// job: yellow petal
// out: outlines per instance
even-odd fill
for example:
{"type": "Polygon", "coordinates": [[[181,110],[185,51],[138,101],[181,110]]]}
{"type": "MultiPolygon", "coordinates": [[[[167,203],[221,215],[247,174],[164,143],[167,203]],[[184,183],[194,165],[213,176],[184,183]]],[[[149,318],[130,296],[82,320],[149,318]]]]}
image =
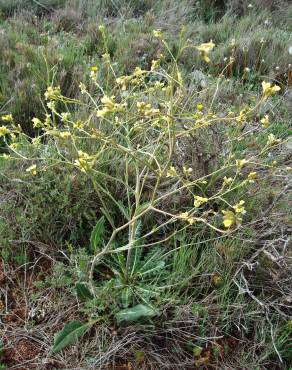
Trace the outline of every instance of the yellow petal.
{"type": "Polygon", "coordinates": [[[233,223],[232,220],[228,219],[225,219],[223,222],[224,226],[227,228],[231,227],[233,223]]]}
{"type": "Polygon", "coordinates": [[[210,58],[208,57],[207,53],[202,53],[203,58],[206,63],[209,63],[210,62],[210,58]]]}

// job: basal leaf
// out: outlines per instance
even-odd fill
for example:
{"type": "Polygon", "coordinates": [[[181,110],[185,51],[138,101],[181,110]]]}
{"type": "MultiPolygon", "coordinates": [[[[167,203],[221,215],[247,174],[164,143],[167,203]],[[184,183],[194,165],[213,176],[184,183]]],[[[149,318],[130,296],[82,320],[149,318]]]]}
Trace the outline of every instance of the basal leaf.
{"type": "Polygon", "coordinates": [[[83,301],[90,300],[94,298],[92,294],[85,284],[83,283],[77,283],[76,286],[75,286],[78,299],[83,301]]]}
{"type": "Polygon", "coordinates": [[[53,354],[54,353],[59,351],[65,347],[73,343],[86,332],[86,331],[92,324],[92,322],[83,323],[79,321],[73,321],[68,323],[67,323],[62,330],[58,333],[57,332],[52,350],[53,354]]]}
{"type": "Polygon", "coordinates": [[[90,242],[90,247],[92,252],[95,253],[96,253],[97,249],[101,244],[104,235],[105,227],[104,229],[105,219],[103,215],[98,221],[93,229],[91,233],[90,242]]]}
{"type": "Polygon", "coordinates": [[[154,316],[158,314],[157,310],[154,309],[148,306],[141,304],[139,304],[131,308],[124,309],[120,311],[116,314],[116,318],[118,322],[127,321],[136,321],[143,317],[147,317],[149,318],[154,316]]]}

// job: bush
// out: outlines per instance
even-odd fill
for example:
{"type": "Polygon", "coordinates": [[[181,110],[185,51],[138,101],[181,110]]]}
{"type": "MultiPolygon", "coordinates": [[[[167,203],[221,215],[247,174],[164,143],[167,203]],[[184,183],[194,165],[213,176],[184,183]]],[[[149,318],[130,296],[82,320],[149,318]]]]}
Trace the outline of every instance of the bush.
{"type": "Polygon", "coordinates": [[[11,16],[17,12],[24,10],[30,9],[34,9],[38,14],[46,13],[52,11],[54,7],[58,7],[59,6],[64,5],[66,0],[43,0],[40,2],[32,0],[0,0],[0,12],[6,17],[11,16]]]}
{"type": "Polygon", "coordinates": [[[52,255],[57,255],[59,250],[66,248],[67,243],[73,243],[77,248],[88,243],[90,231],[98,214],[100,213],[98,201],[88,184],[87,179],[63,168],[50,167],[37,179],[30,181],[26,174],[24,164],[1,163],[2,170],[5,171],[6,177],[1,179],[0,185],[2,204],[0,227],[2,236],[1,241],[1,254],[7,261],[13,259],[20,264],[24,260],[32,260],[33,256],[40,252],[48,252],[52,255]]]}

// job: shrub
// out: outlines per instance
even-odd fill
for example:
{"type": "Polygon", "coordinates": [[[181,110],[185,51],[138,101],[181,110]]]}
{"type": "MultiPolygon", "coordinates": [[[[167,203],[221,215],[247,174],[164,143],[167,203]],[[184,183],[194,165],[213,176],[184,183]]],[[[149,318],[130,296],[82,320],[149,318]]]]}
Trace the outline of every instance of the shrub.
{"type": "Polygon", "coordinates": [[[57,255],[59,250],[66,248],[67,243],[72,243],[77,247],[88,243],[90,230],[94,224],[95,219],[100,212],[98,201],[84,176],[76,176],[75,172],[70,172],[66,169],[51,167],[37,179],[29,181],[26,174],[24,164],[1,163],[2,170],[5,171],[6,177],[1,179],[0,189],[2,202],[1,209],[0,229],[2,234],[1,243],[1,254],[7,261],[11,259],[18,263],[31,259],[40,252],[48,252],[52,255],[57,255]]]}

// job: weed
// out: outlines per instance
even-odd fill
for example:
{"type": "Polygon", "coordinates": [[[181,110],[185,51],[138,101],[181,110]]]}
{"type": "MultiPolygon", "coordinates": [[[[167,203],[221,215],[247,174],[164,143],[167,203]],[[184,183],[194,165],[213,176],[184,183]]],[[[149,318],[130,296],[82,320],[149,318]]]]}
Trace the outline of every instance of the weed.
{"type": "Polygon", "coordinates": [[[0,271],[0,308],[3,319],[4,362],[11,366],[42,366],[44,357],[52,367],[108,368],[121,367],[146,368],[187,368],[203,366],[213,368],[272,368],[288,366],[290,360],[288,343],[290,334],[288,225],[289,221],[288,179],[289,163],[289,85],[290,5],[283,2],[239,2],[145,1],[93,1],[89,0],[5,2],[0,2],[1,16],[0,138],[1,142],[0,223],[2,265],[0,271]]]}

